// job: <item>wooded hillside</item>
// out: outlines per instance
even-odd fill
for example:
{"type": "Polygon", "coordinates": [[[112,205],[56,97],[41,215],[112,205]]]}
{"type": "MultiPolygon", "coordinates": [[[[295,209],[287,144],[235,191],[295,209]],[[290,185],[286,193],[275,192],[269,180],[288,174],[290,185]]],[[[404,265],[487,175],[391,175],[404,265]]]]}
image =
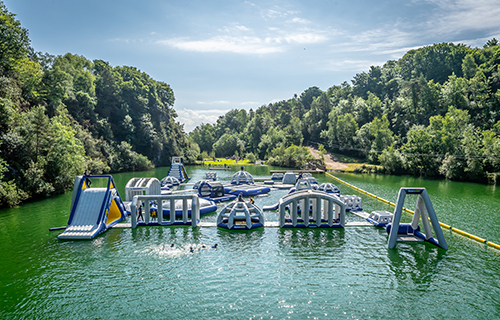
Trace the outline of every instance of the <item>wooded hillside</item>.
{"type": "Polygon", "coordinates": [[[369,71],[357,74],[351,81],[330,87],[327,91],[312,87],[288,100],[270,104],[249,112],[235,109],[220,117],[215,125],[205,124],[198,126],[189,137],[200,146],[201,151],[219,156],[253,153],[262,159],[268,158],[272,164],[285,164],[291,153],[295,152],[291,146],[322,142],[330,151],[363,158],[370,163],[381,165],[388,173],[403,173],[468,181],[494,182],[500,170],[500,80],[499,72],[500,48],[497,39],[491,39],[481,48],[471,48],[462,44],[443,43],[408,51],[399,61],[388,61],[382,66],[372,66],[369,71]]]}
{"type": "Polygon", "coordinates": [[[175,121],[177,116],[172,107],[175,100],[173,91],[168,84],[157,81],[134,67],[113,67],[103,60],[88,61],[85,57],[67,53],[63,56],[53,56],[36,52],[31,47],[27,32],[0,1],[0,206],[11,206],[26,199],[41,197],[62,192],[73,185],[73,178],[88,169],[94,174],[112,172],[144,170],[156,165],[163,166],[169,164],[171,155],[182,155],[188,162],[198,157],[197,146],[191,146],[184,133],[183,126],[175,121]]]}

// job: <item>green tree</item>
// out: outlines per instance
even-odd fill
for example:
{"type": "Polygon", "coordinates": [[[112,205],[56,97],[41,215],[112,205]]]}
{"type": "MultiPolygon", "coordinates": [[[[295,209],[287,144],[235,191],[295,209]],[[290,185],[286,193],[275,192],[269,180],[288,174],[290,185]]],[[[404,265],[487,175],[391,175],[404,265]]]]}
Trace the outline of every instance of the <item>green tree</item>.
{"type": "Polygon", "coordinates": [[[189,136],[199,145],[201,151],[205,151],[209,154],[212,150],[212,147],[215,141],[214,137],[215,133],[215,129],[213,125],[209,124],[203,124],[198,126],[191,132],[189,136]]]}
{"type": "Polygon", "coordinates": [[[28,35],[28,30],[22,27],[19,21],[15,20],[15,14],[9,12],[3,2],[0,1],[0,75],[8,74],[13,68],[13,64],[27,56],[29,52],[30,41],[28,35]]]}
{"type": "Polygon", "coordinates": [[[69,119],[63,114],[52,119],[51,128],[52,134],[50,146],[47,156],[47,167],[46,171],[50,181],[58,193],[62,192],[73,185],[74,177],[83,173],[85,166],[85,151],[80,141],[75,138],[75,133],[69,123],[69,119]]]}
{"type": "Polygon", "coordinates": [[[469,79],[475,76],[476,72],[478,71],[478,67],[474,59],[473,55],[470,53],[464,57],[462,64],[462,69],[464,77],[464,78],[469,79]]]}
{"type": "Polygon", "coordinates": [[[435,146],[432,138],[425,129],[423,126],[414,126],[408,133],[407,137],[408,141],[400,148],[403,155],[403,161],[405,169],[411,174],[421,176],[435,176],[439,174],[439,167],[441,162],[442,156],[435,154],[435,146]]]}
{"type": "Polygon", "coordinates": [[[368,156],[370,161],[374,162],[378,162],[378,156],[383,150],[392,145],[394,141],[393,134],[389,127],[389,121],[385,115],[380,119],[375,117],[373,121],[371,122],[369,127],[370,133],[373,138],[370,151],[368,156]]]}
{"type": "Polygon", "coordinates": [[[242,154],[244,150],[245,146],[243,141],[238,138],[237,135],[233,134],[226,133],[221,136],[218,141],[214,143],[213,148],[216,156],[221,157],[231,156],[236,154],[237,151],[240,154],[242,154]]]}

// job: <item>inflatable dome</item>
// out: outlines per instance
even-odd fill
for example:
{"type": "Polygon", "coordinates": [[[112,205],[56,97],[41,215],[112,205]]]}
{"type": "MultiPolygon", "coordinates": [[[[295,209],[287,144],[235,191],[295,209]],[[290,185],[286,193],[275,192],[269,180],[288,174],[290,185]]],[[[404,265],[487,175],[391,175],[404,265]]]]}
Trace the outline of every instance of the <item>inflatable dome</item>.
{"type": "Polygon", "coordinates": [[[232,184],[240,185],[241,184],[254,184],[254,180],[252,175],[249,173],[245,171],[242,170],[237,172],[232,176],[231,183],[232,184]]]}
{"type": "Polygon", "coordinates": [[[264,218],[261,209],[254,204],[252,200],[248,201],[244,201],[240,194],[238,199],[228,204],[222,209],[217,218],[217,227],[233,230],[237,229],[242,230],[246,230],[258,228],[264,226],[264,218]]]}

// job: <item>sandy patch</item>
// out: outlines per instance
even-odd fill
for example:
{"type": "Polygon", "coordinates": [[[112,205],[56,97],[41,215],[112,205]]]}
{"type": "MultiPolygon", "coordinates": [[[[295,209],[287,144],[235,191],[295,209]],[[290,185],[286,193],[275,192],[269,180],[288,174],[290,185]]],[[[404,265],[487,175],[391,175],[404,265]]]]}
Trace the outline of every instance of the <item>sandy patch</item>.
{"type": "MultiPolygon", "coordinates": [[[[325,162],[325,166],[329,169],[335,170],[342,169],[348,169],[349,167],[344,163],[337,160],[334,156],[329,153],[325,153],[324,156],[325,162]]],[[[311,153],[316,159],[320,159],[320,155],[319,150],[318,150],[312,147],[308,147],[308,148],[311,153]]]]}

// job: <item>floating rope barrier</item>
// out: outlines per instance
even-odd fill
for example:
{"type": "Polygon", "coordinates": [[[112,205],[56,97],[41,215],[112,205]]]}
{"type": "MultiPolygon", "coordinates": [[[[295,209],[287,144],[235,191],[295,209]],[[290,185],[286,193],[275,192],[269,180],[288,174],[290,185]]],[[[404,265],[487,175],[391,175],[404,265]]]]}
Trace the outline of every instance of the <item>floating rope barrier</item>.
{"type": "MultiPolygon", "coordinates": [[[[469,233],[441,222],[439,222],[440,226],[472,239],[485,244],[496,249],[500,250],[500,245],[469,233]]],[[[334,176],[326,171],[325,173],[326,175],[352,188],[358,191],[374,198],[385,203],[395,207],[395,203],[393,203],[385,199],[379,197],[373,194],[359,188],[347,182],[346,182],[339,178],[334,176]]],[[[403,210],[413,215],[415,212],[404,207],[403,206],[403,210]]]]}

